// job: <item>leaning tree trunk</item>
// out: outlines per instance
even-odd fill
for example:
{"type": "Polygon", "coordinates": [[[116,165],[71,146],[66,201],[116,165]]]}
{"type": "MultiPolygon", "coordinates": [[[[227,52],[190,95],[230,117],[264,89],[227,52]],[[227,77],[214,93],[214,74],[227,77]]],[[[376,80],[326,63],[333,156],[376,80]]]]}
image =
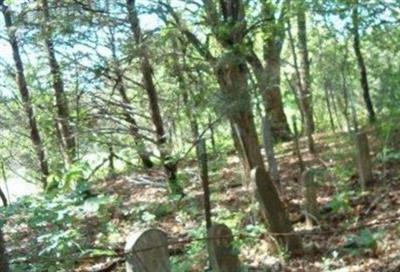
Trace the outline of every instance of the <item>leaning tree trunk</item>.
{"type": "Polygon", "coordinates": [[[172,193],[183,194],[183,190],[179,185],[177,179],[177,162],[172,157],[167,147],[168,142],[167,139],[167,135],[164,129],[162,118],[160,111],[158,99],[158,94],[153,79],[153,70],[150,63],[146,46],[143,41],[139,20],[135,5],[135,0],[126,0],[128,12],[128,18],[135,43],[137,47],[140,60],[140,69],[143,79],[143,83],[149,99],[150,110],[153,123],[156,129],[157,141],[164,167],[172,193]]]}
{"type": "Polygon", "coordinates": [[[131,102],[128,97],[126,88],[123,76],[123,72],[121,70],[119,61],[117,56],[114,33],[110,27],[111,44],[110,44],[112,55],[116,76],[116,88],[121,98],[123,103],[122,107],[123,113],[125,120],[129,125],[129,131],[134,141],[140,160],[141,158],[142,163],[145,168],[152,168],[154,165],[150,157],[150,153],[147,151],[143,137],[140,135],[138,125],[136,120],[129,111],[128,109],[131,104],[131,102]]]}
{"type": "Polygon", "coordinates": [[[372,102],[370,92],[367,75],[367,71],[363,56],[361,50],[361,45],[359,31],[359,23],[358,0],[355,1],[352,14],[353,32],[353,47],[356,57],[358,65],[360,76],[360,81],[363,92],[363,98],[367,109],[369,122],[372,123],[376,121],[376,116],[372,102]]]}
{"type": "Polygon", "coordinates": [[[47,178],[49,174],[49,170],[46,156],[42,140],[39,131],[29,91],[24,73],[24,69],[22,60],[20,55],[18,41],[15,32],[14,26],[12,20],[11,11],[8,6],[4,5],[4,0],[0,0],[0,4],[4,18],[5,23],[8,33],[8,39],[12,49],[14,61],[17,73],[16,80],[17,85],[22,99],[24,110],[28,119],[31,139],[38,159],[41,172],[41,181],[44,187],[47,185],[47,178]]]}
{"type": "MultiPolygon", "coordinates": [[[[225,103],[224,109],[237,137],[239,146],[241,147],[239,152],[243,157],[243,161],[245,164],[245,169],[259,169],[258,173],[255,177],[254,182],[255,191],[264,213],[273,232],[292,232],[292,227],[285,208],[269,175],[265,170],[258,139],[253,116],[251,102],[251,96],[248,87],[248,71],[246,61],[246,57],[240,48],[243,48],[246,30],[245,19],[245,9],[243,1],[226,0],[220,1],[219,10],[213,1],[203,0],[208,18],[208,22],[212,28],[213,32],[223,49],[223,53],[214,64],[214,69],[225,103]],[[219,31],[222,25],[227,31],[219,31]]],[[[301,243],[299,237],[289,235],[277,240],[292,253],[298,253],[301,249],[301,243]]]]}
{"type": "Polygon", "coordinates": [[[126,89],[122,77],[119,73],[117,76],[117,89],[122,99],[123,103],[123,113],[125,120],[129,125],[129,131],[134,141],[140,159],[142,163],[145,168],[152,168],[154,165],[150,157],[150,153],[147,151],[144,140],[140,135],[137,123],[135,119],[131,114],[127,108],[130,104],[130,100],[127,96],[126,89]]]}
{"type": "Polygon", "coordinates": [[[76,156],[76,140],[71,126],[68,102],[64,89],[64,82],[62,77],[62,73],[55,54],[54,42],[52,37],[53,35],[53,31],[51,27],[52,24],[51,19],[48,2],[47,0],[40,0],[40,7],[43,14],[43,21],[42,23],[44,38],[52,79],[57,111],[57,121],[59,124],[62,142],[63,147],[67,154],[68,163],[73,163],[76,156]]]}

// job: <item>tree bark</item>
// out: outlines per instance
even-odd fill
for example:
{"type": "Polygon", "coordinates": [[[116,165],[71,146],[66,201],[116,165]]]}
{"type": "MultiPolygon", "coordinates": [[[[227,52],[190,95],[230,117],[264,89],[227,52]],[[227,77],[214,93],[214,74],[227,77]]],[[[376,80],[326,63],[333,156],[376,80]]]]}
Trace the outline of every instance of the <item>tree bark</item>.
{"type": "Polygon", "coordinates": [[[145,168],[152,168],[154,165],[150,157],[150,153],[147,151],[144,140],[140,135],[136,119],[132,115],[127,108],[131,103],[128,97],[126,88],[125,83],[123,77],[123,73],[120,68],[120,64],[117,55],[116,51],[114,33],[110,28],[111,43],[110,44],[115,71],[116,77],[116,88],[122,100],[123,104],[122,109],[125,120],[129,125],[129,131],[134,141],[140,159],[142,163],[145,168]]]}
{"type": "Polygon", "coordinates": [[[301,240],[293,231],[293,229],[285,208],[281,201],[271,201],[274,199],[279,199],[278,194],[267,172],[261,168],[257,167],[252,170],[252,179],[256,186],[256,193],[262,205],[264,214],[269,224],[269,228],[273,235],[284,249],[288,249],[289,253],[294,256],[302,254],[302,247],[301,240]],[[284,235],[278,235],[282,233],[284,235]]]}
{"type": "Polygon", "coordinates": [[[253,51],[247,58],[256,78],[258,87],[262,96],[265,110],[271,121],[271,130],[275,139],[287,141],[291,139],[290,130],[284,109],[280,87],[281,81],[281,60],[280,60],[283,42],[285,37],[284,24],[286,17],[286,5],[287,1],[283,1],[281,15],[277,18],[275,18],[275,7],[270,4],[271,3],[262,2],[263,8],[263,16],[268,22],[264,24],[263,28],[264,40],[263,52],[264,66],[253,51]]]}
{"type": "Polygon", "coordinates": [[[0,187],[0,198],[2,202],[4,207],[7,207],[8,205],[7,197],[6,196],[2,189],[0,187]]]}
{"type": "Polygon", "coordinates": [[[360,81],[363,92],[363,97],[366,107],[368,114],[368,118],[370,123],[374,123],[376,120],[376,116],[373,104],[371,99],[369,86],[367,74],[367,69],[365,64],[363,55],[361,51],[361,44],[359,32],[359,14],[358,7],[359,3],[358,0],[354,0],[354,4],[352,13],[353,33],[353,47],[356,57],[358,65],[360,76],[360,81]]]}
{"type": "Polygon", "coordinates": [[[43,13],[43,17],[42,28],[44,36],[44,41],[47,53],[55,96],[57,112],[57,121],[59,124],[62,140],[63,147],[67,154],[68,163],[73,163],[76,156],[76,142],[73,130],[71,124],[68,102],[64,88],[64,82],[62,77],[62,73],[55,54],[54,42],[52,37],[53,35],[52,25],[48,2],[47,0],[40,0],[40,6],[43,13]]]}
{"type": "MultiPolygon", "coordinates": [[[[241,154],[245,169],[258,169],[264,174],[256,179],[254,183],[258,197],[264,212],[267,216],[268,222],[275,232],[283,232],[292,231],[292,227],[283,204],[279,198],[277,191],[269,175],[265,170],[254,121],[252,110],[250,93],[248,89],[248,71],[246,63],[246,56],[240,49],[244,44],[244,40],[246,31],[245,12],[244,2],[235,0],[223,0],[218,7],[213,1],[207,0],[203,0],[208,21],[217,40],[223,49],[223,54],[214,62],[214,70],[226,105],[224,109],[237,137],[237,141],[240,146],[239,154],[241,154]],[[226,31],[220,31],[222,25],[226,31]],[[274,220],[275,217],[281,218],[278,220],[274,220]],[[276,207],[281,208],[276,211],[276,207]]],[[[293,253],[298,253],[301,249],[301,243],[297,236],[289,237],[294,240],[290,242],[284,238],[279,240],[283,246],[287,246],[288,250],[293,253]]]]}
{"type": "Polygon", "coordinates": [[[211,227],[212,223],[212,219],[210,199],[209,181],[208,170],[208,159],[206,145],[206,141],[203,139],[199,139],[196,145],[196,152],[198,163],[199,168],[200,178],[202,182],[203,192],[203,201],[205,216],[206,228],[207,230],[211,227]]]}
{"type": "Polygon", "coordinates": [[[325,77],[324,82],[324,87],[323,85],[325,100],[328,112],[330,124],[331,128],[333,133],[335,133],[335,125],[332,110],[331,104],[330,87],[327,79],[325,77]]]}
{"type": "Polygon", "coordinates": [[[167,147],[167,135],[164,129],[162,118],[160,111],[158,99],[158,94],[153,79],[153,70],[150,63],[146,46],[143,42],[141,30],[139,23],[139,20],[135,5],[135,0],[126,0],[128,12],[128,18],[135,43],[137,47],[140,60],[140,68],[143,79],[143,83],[149,99],[150,110],[153,123],[156,129],[157,141],[160,151],[161,157],[163,161],[164,169],[167,176],[172,193],[183,194],[183,189],[178,185],[177,176],[177,163],[168,152],[167,147]]]}
{"type": "Polygon", "coordinates": [[[0,271],[3,272],[9,272],[8,256],[7,255],[6,248],[2,229],[0,226],[0,271]]]}
{"type": "Polygon", "coordinates": [[[297,9],[298,38],[299,43],[300,59],[300,79],[302,83],[301,98],[303,106],[305,113],[305,121],[306,131],[307,135],[315,132],[315,126],[313,116],[312,94],[311,89],[310,64],[308,51],[307,38],[306,15],[304,3],[299,3],[297,9]]]}
{"type": "Polygon", "coordinates": [[[9,42],[11,46],[13,54],[13,58],[17,73],[16,80],[17,85],[22,99],[24,110],[28,120],[30,131],[31,140],[33,144],[37,158],[38,158],[41,175],[40,180],[45,188],[47,184],[47,179],[49,172],[48,164],[45,151],[38,127],[30,95],[25,76],[23,63],[20,54],[18,41],[15,32],[14,26],[12,20],[11,11],[8,6],[4,5],[4,0],[0,0],[0,4],[4,18],[5,23],[8,33],[9,42]]]}
{"type": "Polygon", "coordinates": [[[281,191],[280,177],[279,176],[278,162],[275,155],[274,144],[271,128],[271,123],[267,116],[264,116],[262,120],[263,126],[263,137],[264,147],[268,163],[270,175],[278,190],[279,191],[281,191]]]}
{"type": "Polygon", "coordinates": [[[279,41],[273,40],[275,41],[267,41],[268,46],[264,50],[264,55],[266,59],[266,66],[265,73],[267,76],[267,81],[269,83],[265,91],[265,96],[264,100],[270,102],[267,102],[267,112],[270,117],[271,121],[271,128],[272,132],[276,139],[287,141],[291,139],[290,129],[288,123],[286,115],[284,111],[283,102],[280,86],[281,82],[281,62],[280,57],[281,53],[281,46],[276,44],[283,43],[283,40],[279,41]]]}
{"type": "Polygon", "coordinates": [[[309,64],[307,44],[305,8],[302,3],[298,2],[296,7],[297,11],[298,34],[299,46],[301,57],[301,62],[300,67],[298,64],[296,50],[293,37],[291,33],[291,27],[290,20],[288,20],[288,32],[290,47],[292,52],[297,80],[298,95],[302,114],[303,128],[307,137],[308,147],[311,154],[315,153],[313,135],[314,129],[314,124],[312,104],[312,96],[310,88],[310,81],[309,64]]]}
{"type": "MultiPolygon", "coordinates": [[[[195,35],[181,25],[179,17],[170,6],[164,5],[173,17],[176,23],[180,25],[180,30],[193,45],[202,57],[211,63],[216,78],[225,103],[221,110],[227,117],[231,125],[235,144],[245,169],[257,168],[265,172],[261,179],[257,179],[255,186],[260,203],[264,212],[278,216],[280,220],[271,222],[267,216],[269,225],[274,225],[279,232],[292,231],[292,227],[284,206],[269,175],[265,170],[253,117],[250,93],[248,89],[248,72],[246,60],[247,55],[243,51],[246,30],[245,11],[244,3],[239,0],[223,0],[217,3],[211,0],[203,0],[203,5],[207,18],[207,22],[223,51],[218,58],[214,57],[208,49],[199,40],[195,35]],[[278,206],[283,209],[277,210],[273,208],[278,206]]],[[[279,240],[280,244],[293,254],[301,253],[302,247],[299,237],[290,235],[292,242],[287,243],[285,238],[279,240]]]]}

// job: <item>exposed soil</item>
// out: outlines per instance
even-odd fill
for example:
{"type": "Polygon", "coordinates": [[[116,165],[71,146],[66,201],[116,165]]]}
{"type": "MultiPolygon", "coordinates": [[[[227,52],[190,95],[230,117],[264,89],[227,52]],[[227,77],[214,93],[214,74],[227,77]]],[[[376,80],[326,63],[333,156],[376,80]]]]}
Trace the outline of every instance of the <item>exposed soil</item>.
{"type": "MultiPolygon", "coordinates": [[[[352,170],[353,160],[353,147],[345,135],[320,134],[316,136],[318,158],[312,156],[306,151],[304,139],[301,143],[303,159],[308,168],[312,167],[317,171],[316,178],[319,183],[318,201],[320,205],[321,217],[312,229],[306,226],[302,209],[303,200],[297,158],[293,152],[291,143],[281,145],[278,152],[282,187],[282,199],[287,206],[296,231],[307,231],[313,233],[302,236],[306,253],[302,257],[287,260],[283,255],[276,255],[271,237],[263,232],[249,234],[246,226],[260,224],[261,217],[256,208],[250,189],[241,185],[241,169],[239,161],[235,155],[231,155],[226,162],[218,163],[219,157],[215,156],[210,168],[220,168],[210,174],[213,214],[220,220],[237,228],[233,230],[236,240],[240,240],[240,258],[243,264],[252,271],[378,271],[395,272],[400,270],[400,161],[381,162],[374,158],[374,174],[376,181],[374,187],[364,194],[349,195],[348,202],[342,209],[334,210],[329,204],[341,191],[344,185],[349,190],[357,190],[358,186],[356,170],[352,170]],[[360,236],[367,228],[377,243],[366,248],[351,239],[352,235],[360,236]],[[212,166],[221,163],[222,167],[212,166]]],[[[110,209],[110,219],[117,228],[121,237],[111,246],[120,253],[124,245],[124,238],[132,231],[137,231],[143,228],[143,224],[139,224],[126,211],[133,208],[144,207],[156,214],[156,219],[149,222],[148,226],[161,228],[168,233],[171,242],[198,237],[192,233],[204,226],[202,210],[202,196],[201,185],[196,173],[196,164],[192,162],[180,167],[187,181],[185,191],[186,197],[180,200],[172,200],[168,198],[168,192],[162,181],[163,173],[159,170],[106,180],[96,189],[96,193],[118,196],[122,207],[110,209]]],[[[171,254],[176,261],[189,263],[186,271],[203,271],[207,266],[207,255],[203,241],[171,246],[171,254]],[[193,249],[193,243],[197,243],[202,250],[196,252],[192,260],[188,260],[189,251],[193,249]]],[[[80,261],[75,271],[124,271],[123,262],[113,262],[114,258],[100,258],[80,261]],[[105,270],[106,265],[110,265],[109,270],[105,270]]],[[[87,229],[88,240],[95,240],[97,229],[96,217],[86,220],[82,227],[87,229]]],[[[25,239],[32,239],[35,234],[30,232],[23,226],[13,226],[14,231],[19,233],[25,239]]],[[[372,154],[376,155],[380,149],[380,143],[370,137],[372,154]]],[[[8,222],[8,231],[13,221],[12,217],[8,222]]]]}

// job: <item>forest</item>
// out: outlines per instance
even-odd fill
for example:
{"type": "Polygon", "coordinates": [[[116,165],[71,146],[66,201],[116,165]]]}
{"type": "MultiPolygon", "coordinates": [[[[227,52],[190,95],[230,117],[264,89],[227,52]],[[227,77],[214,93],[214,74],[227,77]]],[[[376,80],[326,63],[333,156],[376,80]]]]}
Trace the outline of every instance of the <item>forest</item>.
{"type": "Polygon", "coordinates": [[[400,0],[0,0],[0,272],[110,272],[184,272],[195,271],[234,272],[302,272],[399,272],[400,266],[400,0]]]}

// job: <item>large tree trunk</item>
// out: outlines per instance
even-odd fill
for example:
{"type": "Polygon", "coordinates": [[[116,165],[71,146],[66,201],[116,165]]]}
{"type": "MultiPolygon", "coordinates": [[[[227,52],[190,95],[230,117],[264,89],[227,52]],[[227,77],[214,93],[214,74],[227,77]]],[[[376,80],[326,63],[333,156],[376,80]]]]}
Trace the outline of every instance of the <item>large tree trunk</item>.
{"type": "Polygon", "coordinates": [[[280,86],[281,82],[281,54],[285,36],[285,22],[287,19],[287,7],[290,0],[284,0],[281,5],[281,10],[279,15],[275,14],[278,4],[273,5],[272,3],[266,1],[262,1],[264,16],[268,20],[263,30],[265,36],[264,40],[263,53],[265,64],[265,75],[267,78],[267,87],[265,91],[265,95],[264,100],[269,118],[271,122],[271,130],[276,139],[290,140],[290,130],[284,109],[280,86]],[[269,21],[270,17],[274,20],[269,21]]]}
{"type": "Polygon", "coordinates": [[[363,92],[363,98],[367,109],[369,122],[372,123],[376,121],[376,116],[372,102],[371,98],[370,93],[367,75],[367,71],[364,60],[361,50],[361,45],[359,31],[359,19],[358,4],[359,6],[358,0],[354,0],[353,13],[352,11],[353,34],[353,47],[356,57],[358,65],[360,76],[360,81],[363,92]]]}
{"type": "Polygon", "coordinates": [[[19,50],[18,42],[16,37],[11,15],[11,10],[5,5],[3,0],[0,0],[0,3],[2,10],[6,27],[8,31],[8,36],[11,47],[12,47],[13,57],[17,73],[16,80],[17,85],[22,99],[24,110],[27,116],[29,124],[31,140],[32,142],[38,159],[41,172],[41,180],[44,187],[47,185],[47,178],[49,174],[49,170],[46,156],[42,140],[39,131],[30,95],[26,81],[24,73],[24,69],[19,50]]]}
{"type": "Polygon", "coordinates": [[[59,125],[62,138],[62,145],[67,154],[68,163],[73,163],[76,156],[76,143],[74,134],[71,126],[68,102],[65,94],[62,73],[55,55],[54,43],[52,36],[53,35],[51,25],[52,25],[48,2],[47,0],[40,0],[40,6],[43,13],[43,17],[44,21],[42,23],[45,45],[48,56],[48,58],[52,79],[57,111],[57,121],[59,125]]]}
{"type": "Polygon", "coordinates": [[[271,130],[275,139],[282,140],[290,140],[291,137],[288,122],[284,110],[280,86],[281,82],[281,60],[280,60],[283,42],[285,37],[284,24],[286,17],[286,5],[287,1],[284,1],[280,15],[277,19],[275,14],[276,8],[272,3],[262,2],[263,10],[262,14],[266,21],[263,28],[264,36],[263,57],[265,64],[263,65],[254,52],[247,57],[257,80],[258,87],[261,93],[266,113],[269,117],[271,122],[271,130]]]}
{"type": "MultiPolygon", "coordinates": [[[[208,21],[212,28],[217,40],[223,48],[224,52],[214,64],[214,68],[219,85],[224,98],[225,104],[224,109],[234,129],[237,139],[237,146],[240,146],[239,154],[241,154],[245,169],[259,169],[264,173],[260,178],[258,174],[254,184],[256,192],[264,213],[273,232],[288,232],[292,231],[292,227],[283,204],[279,198],[277,191],[269,175],[265,170],[264,162],[262,157],[254,121],[252,110],[250,93],[248,89],[248,71],[246,63],[246,57],[240,49],[243,45],[246,31],[245,18],[245,8],[242,1],[225,0],[220,2],[219,9],[213,1],[203,0],[208,17],[208,21]],[[222,24],[228,31],[217,31],[222,24]]],[[[293,253],[298,253],[301,249],[301,243],[297,236],[286,236],[279,240],[283,246],[287,246],[288,250],[293,253]]]]}
{"type": "Polygon", "coordinates": [[[158,99],[158,94],[153,79],[153,70],[150,63],[146,46],[143,42],[141,30],[138,16],[135,5],[135,0],[126,0],[128,12],[128,18],[135,43],[137,47],[140,60],[140,68],[143,79],[143,83],[149,99],[150,110],[153,123],[156,129],[157,141],[166,174],[169,182],[170,188],[172,192],[182,194],[183,192],[182,188],[178,185],[177,176],[177,162],[172,157],[167,149],[167,135],[164,129],[162,118],[160,111],[158,99]]]}
{"type": "Polygon", "coordinates": [[[280,58],[281,52],[281,46],[278,44],[283,43],[283,40],[272,40],[267,42],[266,46],[264,48],[264,56],[266,64],[265,71],[267,78],[268,85],[265,91],[264,100],[266,107],[267,113],[270,118],[271,124],[271,129],[274,136],[277,139],[285,140],[286,141],[291,139],[290,130],[285,112],[284,111],[283,103],[280,86],[281,82],[281,62],[280,58]]]}
{"type": "Polygon", "coordinates": [[[284,140],[288,140],[291,138],[286,116],[284,112],[281,93],[280,90],[280,59],[278,64],[271,56],[267,56],[267,65],[264,69],[263,65],[254,52],[253,52],[246,57],[251,66],[257,81],[258,88],[262,95],[264,107],[266,111],[266,115],[270,116],[271,122],[271,130],[275,139],[284,140]]]}

